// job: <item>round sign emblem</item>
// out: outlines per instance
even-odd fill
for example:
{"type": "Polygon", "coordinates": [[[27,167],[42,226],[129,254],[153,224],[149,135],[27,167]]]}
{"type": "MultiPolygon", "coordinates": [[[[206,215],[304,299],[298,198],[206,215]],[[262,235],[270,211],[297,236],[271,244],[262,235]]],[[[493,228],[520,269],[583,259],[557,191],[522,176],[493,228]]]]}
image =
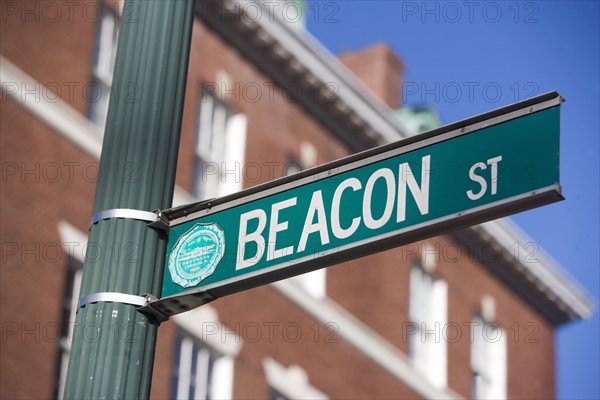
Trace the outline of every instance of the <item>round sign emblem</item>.
{"type": "Polygon", "coordinates": [[[214,272],[224,253],[225,247],[225,240],[223,232],[216,224],[197,224],[178,239],[169,257],[168,264],[168,268],[173,282],[185,288],[191,287],[195,286],[214,272]]]}

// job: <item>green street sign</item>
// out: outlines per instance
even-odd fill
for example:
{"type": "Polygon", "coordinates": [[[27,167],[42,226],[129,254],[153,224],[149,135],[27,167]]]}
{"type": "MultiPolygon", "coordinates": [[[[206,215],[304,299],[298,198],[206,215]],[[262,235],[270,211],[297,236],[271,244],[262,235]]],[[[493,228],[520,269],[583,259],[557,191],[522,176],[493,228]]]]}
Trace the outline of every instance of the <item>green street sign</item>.
{"type": "Polygon", "coordinates": [[[374,149],[222,198],[163,211],[160,216],[170,229],[162,298],[146,306],[167,316],[188,310],[223,296],[387,249],[563,199],[559,183],[559,112],[562,99],[558,93],[552,92],[410,138],[374,149]]]}

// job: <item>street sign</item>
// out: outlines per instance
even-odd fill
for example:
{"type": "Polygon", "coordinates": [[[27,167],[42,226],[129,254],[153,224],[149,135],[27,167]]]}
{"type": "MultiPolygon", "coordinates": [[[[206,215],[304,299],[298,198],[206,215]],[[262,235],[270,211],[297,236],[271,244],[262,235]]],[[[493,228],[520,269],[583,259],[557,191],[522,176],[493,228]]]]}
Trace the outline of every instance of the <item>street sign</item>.
{"type": "Polygon", "coordinates": [[[562,99],[558,93],[552,92],[410,138],[374,149],[222,198],[163,211],[160,216],[170,229],[162,298],[147,306],[167,316],[188,310],[223,296],[369,254],[563,199],[559,182],[559,113],[562,99]]]}

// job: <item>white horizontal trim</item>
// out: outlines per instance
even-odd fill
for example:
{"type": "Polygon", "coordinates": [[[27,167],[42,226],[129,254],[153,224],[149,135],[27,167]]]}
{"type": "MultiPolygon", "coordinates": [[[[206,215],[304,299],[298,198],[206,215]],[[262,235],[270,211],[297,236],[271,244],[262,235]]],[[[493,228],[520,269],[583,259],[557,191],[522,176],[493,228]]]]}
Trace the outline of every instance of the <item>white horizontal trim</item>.
{"type": "Polygon", "coordinates": [[[209,305],[202,306],[187,312],[173,316],[172,319],[174,323],[189,334],[206,344],[221,355],[235,357],[241,349],[243,340],[236,332],[227,328],[219,319],[217,311],[209,305]]]}
{"type": "MultiPolygon", "coordinates": [[[[52,98],[52,102],[48,100],[47,90],[41,90],[44,86],[0,54],[0,79],[3,95],[11,98],[35,117],[69,140],[94,159],[99,160],[102,147],[102,132],[69,104],[58,98],[52,98]]],[[[176,185],[173,202],[173,206],[188,204],[198,200],[176,185]]]]}
{"type": "Polygon", "coordinates": [[[315,299],[300,288],[288,281],[281,281],[271,284],[275,289],[323,323],[335,322],[339,329],[337,334],[343,338],[366,356],[370,358],[395,377],[404,383],[422,397],[433,399],[461,399],[460,395],[450,389],[442,390],[437,390],[412,368],[409,360],[399,349],[382,337],[375,331],[330,299],[326,298],[321,300],[315,299]]]}
{"type": "MultiPolygon", "coordinates": [[[[358,78],[344,66],[340,60],[332,54],[317,40],[310,35],[307,31],[294,29],[278,18],[259,18],[256,22],[265,33],[289,53],[301,65],[321,82],[326,83],[335,83],[338,87],[337,94],[344,103],[369,125],[384,142],[392,142],[409,136],[404,130],[403,126],[393,111],[380,100],[374,96],[358,78]]],[[[229,0],[230,3],[235,3],[242,9],[246,9],[252,3],[256,4],[256,0],[229,0]]]]}
{"type": "Polygon", "coordinates": [[[85,250],[88,240],[88,236],[67,221],[60,221],[58,225],[58,230],[61,242],[65,252],[68,254],[68,257],[74,259],[83,264],[85,257],[85,250]]]}
{"type": "Polygon", "coordinates": [[[99,159],[102,145],[102,133],[86,118],[57,96],[49,102],[48,95],[48,89],[23,71],[0,55],[0,80],[3,92],[24,108],[50,127],[64,136],[94,158],[99,159]]]}
{"type": "Polygon", "coordinates": [[[481,224],[476,228],[481,231],[495,242],[502,246],[504,251],[511,255],[514,263],[518,263],[527,271],[550,293],[564,302],[581,318],[589,318],[593,312],[594,306],[589,295],[577,283],[560,264],[556,261],[542,248],[536,244],[535,255],[528,246],[535,241],[531,238],[514,223],[507,219],[500,219],[481,224]],[[514,250],[515,243],[519,245],[519,251],[514,250]]]}
{"type": "Polygon", "coordinates": [[[308,380],[305,370],[298,366],[294,365],[287,368],[268,356],[262,360],[268,385],[280,394],[291,400],[298,399],[306,400],[313,399],[328,399],[328,396],[311,385],[308,380]]]}

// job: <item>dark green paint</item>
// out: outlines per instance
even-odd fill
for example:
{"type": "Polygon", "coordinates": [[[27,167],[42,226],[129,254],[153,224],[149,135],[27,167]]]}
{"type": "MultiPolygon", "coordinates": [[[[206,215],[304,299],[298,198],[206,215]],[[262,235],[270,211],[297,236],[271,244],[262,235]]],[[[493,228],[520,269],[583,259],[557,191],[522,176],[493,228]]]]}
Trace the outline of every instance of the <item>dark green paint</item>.
{"type": "MultiPolygon", "coordinates": [[[[150,1],[127,0],[124,5],[113,82],[114,89],[127,88],[128,97],[111,95],[99,168],[101,172],[97,183],[93,213],[116,208],[128,208],[149,211],[170,207],[172,200],[193,19],[194,0],[150,1]]],[[[64,398],[75,399],[148,399],[150,391],[157,325],[130,305],[105,302],[88,305],[78,311],[75,327],[64,398]]],[[[90,229],[88,251],[97,252],[85,259],[81,296],[101,292],[118,292],[136,295],[151,294],[159,297],[162,278],[162,267],[167,243],[165,235],[148,227],[145,222],[128,219],[113,219],[98,222],[90,229]]]]}

